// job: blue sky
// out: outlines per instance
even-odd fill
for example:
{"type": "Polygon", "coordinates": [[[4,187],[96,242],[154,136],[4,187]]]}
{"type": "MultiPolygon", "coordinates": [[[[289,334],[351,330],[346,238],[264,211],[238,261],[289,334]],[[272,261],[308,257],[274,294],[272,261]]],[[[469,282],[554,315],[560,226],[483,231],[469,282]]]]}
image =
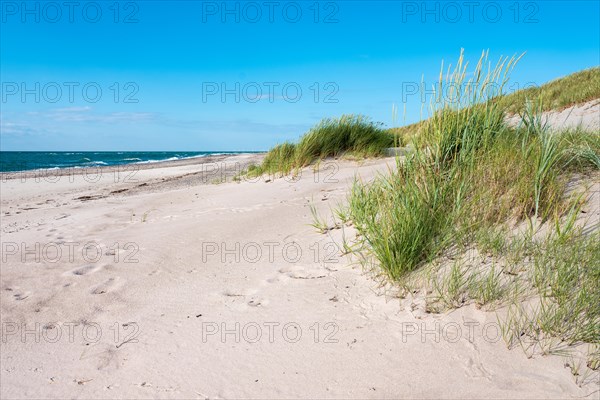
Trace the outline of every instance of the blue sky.
{"type": "Polygon", "coordinates": [[[435,82],[441,61],[454,62],[464,47],[467,59],[476,62],[482,50],[489,49],[491,58],[528,52],[514,72],[511,89],[540,83],[600,64],[600,1],[441,1],[437,2],[407,1],[258,1],[254,2],[186,1],[116,1],[41,2],[1,1],[0,50],[1,81],[0,150],[264,150],[279,142],[296,139],[319,119],[348,113],[363,114],[392,127],[392,104],[399,105],[400,115],[406,103],[406,117],[400,116],[399,125],[420,120],[422,96],[406,94],[407,85],[420,82],[422,76],[428,85],[435,82]]]}

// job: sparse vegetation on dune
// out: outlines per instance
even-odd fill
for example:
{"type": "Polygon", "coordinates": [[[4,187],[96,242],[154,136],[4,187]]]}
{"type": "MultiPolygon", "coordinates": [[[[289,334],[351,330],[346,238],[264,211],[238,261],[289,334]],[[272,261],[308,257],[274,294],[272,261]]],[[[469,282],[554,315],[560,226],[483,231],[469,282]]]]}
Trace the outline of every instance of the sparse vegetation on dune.
{"type": "MultiPolygon", "coordinates": [[[[600,231],[580,221],[581,210],[590,196],[582,189],[573,191],[569,184],[574,176],[600,178],[600,133],[574,129],[558,132],[548,131],[539,113],[568,106],[600,97],[600,67],[588,70],[533,88],[504,96],[504,88],[519,58],[502,58],[493,66],[485,52],[470,74],[462,55],[452,71],[441,71],[438,88],[452,88],[453,92],[435,95],[430,106],[430,118],[413,125],[385,130],[362,116],[349,116],[323,120],[296,143],[283,143],[270,150],[261,165],[250,168],[248,174],[280,173],[286,174],[327,157],[349,154],[362,157],[378,156],[391,145],[411,146],[412,150],[406,157],[397,159],[397,169],[370,182],[354,182],[346,207],[336,212],[340,222],[334,225],[354,224],[358,232],[357,244],[351,247],[344,241],[344,249],[377,268],[392,282],[407,293],[424,289],[430,313],[470,304],[491,309],[501,309],[502,332],[508,346],[521,345],[527,352],[566,353],[565,347],[588,344],[584,362],[591,371],[600,365],[600,231]],[[523,119],[517,128],[506,123],[508,113],[519,113],[523,119]]],[[[328,221],[311,208],[315,228],[322,233],[329,231],[328,221]]]]}
{"type": "MultiPolygon", "coordinates": [[[[381,156],[385,148],[393,146],[404,146],[414,144],[427,145],[431,140],[432,124],[437,124],[438,130],[442,128],[447,129],[452,124],[462,124],[468,119],[470,124],[482,123],[489,124],[491,120],[491,109],[493,109],[496,117],[517,114],[534,116],[535,113],[567,107],[600,97],[600,67],[588,69],[542,85],[521,90],[504,96],[504,88],[508,77],[507,73],[518,59],[514,58],[503,61],[510,64],[489,72],[504,75],[479,76],[479,90],[473,90],[474,81],[465,81],[465,76],[447,76],[448,80],[442,83],[444,87],[457,89],[451,93],[445,92],[433,101],[437,106],[450,104],[441,97],[454,98],[452,110],[438,109],[431,120],[422,121],[405,126],[385,129],[363,116],[345,115],[339,118],[324,119],[303,136],[297,143],[285,142],[276,146],[269,151],[261,164],[252,166],[245,172],[251,176],[258,176],[264,174],[287,174],[324,158],[346,155],[363,158],[381,156]],[[478,120],[477,115],[488,112],[487,119],[478,120]],[[532,113],[530,107],[532,101],[536,102],[536,111],[532,113]],[[461,94],[455,91],[464,90],[461,94]]],[[[470,126],[469,129],[476,130],[477,126],[470,126]]],[[[499,124],[503,122],[497,119],[494,123],[499,124]]],[[[481,70],[482,64],[475,68],[481,70]]],[[[589,150],[587,155],[593,157],[589,150]]],[[[579,151],[587,151],[584,147],[579,151]]]]}
{"type": "MultiPolygon", "coordinates": [[[[559,110],[600,98],[600,67],[595,67],[566,76],[538,86],[532,83],[530,87],[503,95],[499,93],[493,101],[497,102],[498,107],[508,114],[525,114],[528,102],[535,101],[537,108],[536,113],[554,110],[559,110]]],[[[398,137],[399,144],[405,144],[411,142],[414,137],[418,136],[426,125],[426,121],[421,121],[401,127],[389,128],[388,131],[398,137]]]]}
{"type": "Polygon", "coordinates": [[[524,112],[526,107],[527,101],[541,99],[541,111],[559,110],[574,105],[583,103],[600,98],[600,67],[595,67],[572,74],[565,77],[554,80],[540,86],[535,86],[509,94],[498,99],[499,105],[509,113],[518,114],[524,112]]]}
{"type": "Polygon", "coordinates": [[[567,345],[590,344],[587,366],[597,369],[600,340],[600,264],[599,253],[600,234],[596,228],[584,230],[576,222],[588,194],[567,192],[567,184],[574,174],[599,176],[600,132],[586,132],[576,129],[559,133],[548,133],[536,114],[540,107],[525,107],[524,123],[515,129],[505,124],[506,106],[495,100],[497,94],[485,89],[491,86],[501,91],[517,59],[501,59],[495,67],[489,67],[485,53],[473,73],[468,75],[462,57],[444,83],[462,87],[479,88],[475,93],[455,93],[454,103],[437,96],[431,106],[432,117],[421,124],[420,134],[412,138],[414,152],[404,160],[398,160],[396,171],[368,183],[356,181],[349,198],[349,213],[359,233],[360,242],[354,253],[379,267],[389,279],[410,290],[426,289],[430,311],[439,311],[472,303],[493,307],[511,305],[510,313],[502,319],[508,345],[522,344],[526,337],[532,341],[528,348],[542,348],[542,352],[552,352],[567,345]],[[534,308],[525,308],[526,300],[536,299],[534,308]]]}
{"type": "Polygon", "coordinates": [[[345,115],[339,118],[331,119],[324,119],[307,133],[301,137],[298,143],[287,142],[276,146],[268,152],[261,165],[252,167],[247,171],[250,175],[255,176],[267,173],[271,174],[282,173],[286,174],[292,171],[309,165],[323,158],[350,155],[354,157],[372,157],[381,155],[384,149],[393,145],[393,136],[364,116],[345,115]]]}

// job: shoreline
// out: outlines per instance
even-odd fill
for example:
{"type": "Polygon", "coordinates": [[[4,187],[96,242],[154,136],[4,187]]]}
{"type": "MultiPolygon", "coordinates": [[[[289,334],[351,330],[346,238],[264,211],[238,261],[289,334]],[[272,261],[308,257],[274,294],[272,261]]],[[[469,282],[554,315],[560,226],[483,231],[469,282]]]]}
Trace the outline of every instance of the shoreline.
{"type": "Polygon", "coordinates": [[[37,171],[23,171],[19,173],[0,175],[0,182],[2,186],[2,195],[0,203],[3,209],[1,215],[5,217],[16,214],[20,214],[24,211],[41,208],[41,203],[32,199],[47,196],[52,198],[59,194],[72,200],[86,202],[106,198],[122,198],[126,196],[157,192],[167,192],[179,189],[229,182],[251,164],[260,163],[265,153],[248,153],[236,155],[218,155],[198,158],[142,164],[130,164],[126,166],[109,166],[94,168],[85,168],[53,170],[48,174],[37,171]]]}
{"type": "Polygon", "coordinates": [[[27,179],[42,176],[63,176],[80,174],[84,174],[90,171],[99,171],[100,174],[105,173],[112,173],[123,169],[132,170],[143,170],[168,167],[188,165],[203,164],[220,161],[225,158],[239,156],[248,156],[266,154],[265,152],[242,152],[238,153],[223,153],[202,155],[174,160],[142,161],[127,163],[110,165],[86,166],[78,166],[43,168],[14,171],[6,171],[0,172],[0,180],[7,180],[21,178],[27,179]]]}

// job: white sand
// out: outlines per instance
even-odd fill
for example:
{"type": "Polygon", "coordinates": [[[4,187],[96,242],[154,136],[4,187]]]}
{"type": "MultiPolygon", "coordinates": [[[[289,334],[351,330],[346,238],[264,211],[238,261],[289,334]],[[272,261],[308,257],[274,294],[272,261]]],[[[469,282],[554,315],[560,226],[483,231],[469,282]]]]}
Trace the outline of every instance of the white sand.
{"type": "MultiPolygon", "coordinates": [[[[543,122],[550,130],[555,131],[578,128],[579,127],[585,130],[596,131],[600,130],[600,99],[596,99],[585,103],[575,105],[559,111],[551,111],[543,112],[541,117],[543,122]]],[[[515,126],[520,122],[520,118],[517,114],[506,119],[508,123],[515,126]]]]}
{"type": "MultiPolygon", "coordinates": [[[[356,164],[351,162],[326,162],[318,176],[307,168],[298,182],[283,180],[217,184],[202,184],[198,178],[199,164],[190,164],[139,171],[136,182],[116,183],[108,174],[94,184],[78,178],[53,183],[31,179],[2,181],[2,263],[0,290],[2,330],[1,398],[490,398],[569,398],[586,396],[599,388],[593,383],[580,388],[560,357],[528,356],[519,348],[508,350],[497,332],[495,315],[467,307],[445,315],[425,315],[421,305],[384,296],[374,281],[346,258],[333,243],[341,243],[342,230],[333,230],[327,235],[315,233],[308,204],[313,200],[323,216],[344,199],[356,173],[367,179],[394,166],[393,158],[356,164]],[[85,259],[82,250],[86,242],[102,247],[101,259],[94,261],[94,246],[85,259]],[[22,262],[23,247],[31,248],[40,243],[40,262],[30,253],[22,262]],[[62,256],[56,257],[56,245],[62,247],[62,256]],[[87,202],[83,196],[100,196],[87,202]],[[231,332],[222,337],[223,327],[231,332]]],[[[228,162],[247,161],[258,156],[229,157],[228,162]]],[[[346,227],[345,234],[351,238],[352,230],[346,227]]]]}

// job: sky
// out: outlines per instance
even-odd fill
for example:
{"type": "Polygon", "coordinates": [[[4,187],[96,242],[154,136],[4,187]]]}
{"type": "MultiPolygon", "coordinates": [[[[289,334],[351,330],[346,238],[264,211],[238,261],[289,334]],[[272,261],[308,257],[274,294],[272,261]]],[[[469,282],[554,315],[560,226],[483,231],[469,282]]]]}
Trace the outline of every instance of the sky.
{"type": "Polygon", "coordinates": [[[456,61],[462,48],[466,59],[475,64],[483,50],[489,50],[490,60],[527,52],[513,72],[508,91],[542,83],[577,71],[600,65],[600,1],[349,1],[118,1],[45,1],[29,2],[0,0],[1,10],[0,35],[0,151],[261,151],[287,140],[295,140],[322,118],[361,113],[389,127],[415,122],[425,117],[428,95],[414,89],[423,81],[428,88],[436,82],[442,60],[447,65],[456,61]],[[392,115],[393,104],[400,109],[397,119],[392,115]]]}

